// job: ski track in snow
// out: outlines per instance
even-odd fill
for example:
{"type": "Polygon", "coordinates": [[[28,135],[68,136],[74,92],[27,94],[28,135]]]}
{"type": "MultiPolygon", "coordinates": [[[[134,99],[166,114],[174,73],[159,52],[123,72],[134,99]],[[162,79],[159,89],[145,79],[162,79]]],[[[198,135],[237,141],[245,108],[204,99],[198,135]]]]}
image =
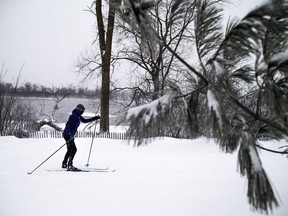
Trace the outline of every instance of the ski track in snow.
{"type": "MultiPolygon", "coordinates": [[[[125,141],[96,138],[94,142],[89,164],[89,168],[104,168],[117,169],[116,172],[103,173],[99,172],[50,172],[46,170],[59,170],[67,147],[63,148],[31,175],[26,175],[43,161],[64,143],[64,139],[18,139],[14,137],[0,137],[0,216],[40,216],[62,215],[77,216],[81,215],[90,216],[123,216],[213,216],[262,215],[258,212],[252,211],[246,196],[247,188],[247,180],[237,172],[237,152],[233,154],[222,153],[213,141],[202,138],[194,140],[180,140],[171,138],[157,139],[147,146],[135,148],[125,141]]],[[[260,151],[260,155],[263,165],[281,200],[281,206],[268,215],[287,216],[288,208],[288,189],[287,185],[288,175],[288,167],[287,158],[281,155],[260,151]]],[[[91,139],[80,138],[76,140],[78,151],[74,160],[74,166],[84,169],[87,162],[91,139]]],[[[277,147],[288,143],[272,141],[262,143],[271,148],[277,149],[277,147]]]]}

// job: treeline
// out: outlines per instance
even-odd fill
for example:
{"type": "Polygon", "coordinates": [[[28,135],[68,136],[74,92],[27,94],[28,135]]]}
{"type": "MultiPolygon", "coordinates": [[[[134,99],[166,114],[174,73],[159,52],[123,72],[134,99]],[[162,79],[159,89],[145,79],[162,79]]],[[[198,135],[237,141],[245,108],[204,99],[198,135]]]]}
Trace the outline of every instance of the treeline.
{"type": "Polygon", "coordinates": [[[16,86],[16,88],[13,84],[9,83],[2,82],[1,81],[0,86],[1,89],[5,89],[6,92],[10,92],[17,95],[17,96],[24,97],[53,97],[55,94],[60,95],[66,95],[66,97],[91,98],[100,98],[101,93],[101,89],[97,88],[93,90],[86,88],[80,88],[82,87],[77,88],[71,85],[72,86],[66,87],[48,87],[41,85],[33,84],[29,82],[27,82],[20,86],[16,86]]]}

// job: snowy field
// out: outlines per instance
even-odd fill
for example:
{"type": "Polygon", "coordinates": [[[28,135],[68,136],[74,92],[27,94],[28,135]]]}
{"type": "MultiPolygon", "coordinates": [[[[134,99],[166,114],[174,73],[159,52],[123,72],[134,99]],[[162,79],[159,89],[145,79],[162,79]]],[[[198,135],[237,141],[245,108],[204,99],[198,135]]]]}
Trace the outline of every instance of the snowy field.
{"type": "MultiPolygon", "coordinates": [[[[0,137],[0,216],[77,216],[81,215],[86,216],[184,216],[237,216],[262,215],[257,212],[253,212],[247,201],[246,193],[247,189],[247,182],[245,178],[241,178],[237,171],[237,154],[225,154],[211,141],[201,138],[194,140],[180,140],[169,138],[156,140],[149,145],[138,148],[128,145],[126,141],[103,139],[95,139],[90,160],[90,168],[104,168],[108,166],[117,171],[108,173],[96,172],[75,172],[59,171],[67,147],[63,148],[31,175],[26,174],[31,171],[64,143],[64,139],[18,139],[14,137],[0,137]]],[[[265,168],[281,200],[281,206],[268,215],[288,216],[288,159],[284,156],[262,151],[260,153],[265,168]]],[[[88,157],[91,139],[79,138],[76,142],[78,149],[73,165],[84,169],[88,157]]],[[[261,143],[274,149],[281,145],[288,145],[284,141],[280,143],[276,142],[261,143]]]]}

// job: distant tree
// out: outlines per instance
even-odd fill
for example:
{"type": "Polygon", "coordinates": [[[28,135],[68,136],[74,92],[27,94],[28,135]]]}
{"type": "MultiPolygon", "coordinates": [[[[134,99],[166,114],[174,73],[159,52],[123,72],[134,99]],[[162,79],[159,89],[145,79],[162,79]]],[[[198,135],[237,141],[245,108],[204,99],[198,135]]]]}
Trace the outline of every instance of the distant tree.
{"type": "Polygon", "coordinates": [[[240,21],[234,19],[229,22],[225,34],[221,30],[222,25],[221,20],[222,5],[219,0],[174,0],[171,15],[167,20],[171,25],[176,25],[182,22],[186,17],[187,11],[193,4],[195,12],[194,33],[191,32],[191,38],[195,39],[194,47],[197,54],[188,59],[182,56],[181,52],[173,50],[167,42],[159,37],[150,18],[150,11],[154,8],[154,1],[146,1],[122,0],[119,7],[129,24],[141,28],[142,40],[146,40],[159,43],[173,54],[188,70],[187,78],[190,82],[191,87],[189,92],[184,92],[181,84],[173,91],[146,105],[130,109],[123,114],[122,122],[130,125],[130,134],[138,146],[148,139],[166,134],[169,123],[175,116],[175,108],[177,107],[177,112],[179,123],[183,129],[183,135],[192,136],[199,127],[194,127],[195,124],[202,125],[202,134],[216,139],[221,149],[227,152],[233,152],[239,149],[238,156],[239,172],[248,179],[248,194],[249,203],[257,210],[268,212],[279,205],[272,187],[263,168],[257,149],[257,137],[262,136],[279,139],[288,136],[287,114],[288,110],[288,30],[288,0],[278,0],[272,1],[252,11],[240,21]],[[199,60],[196,64],[190,63],[193,57],[199,60]],[[183,104],[182,108],[178,106],[180,100],[183,104]]]}
{"type": "Polygon", "coordinates": [[[3,80],[5,75],[7,71],[4,63],[1,67],[0,76],[0,135],[13,135],[19,137],[23,137],[28,136],[28,131],[33,130],[33,125],[36,119],[35,115],[36,111],[30,106],[22,102],[18,94],[17,90],[20,85],[20,76],[22,67],[17,78],[14,85],[10,84],[5,84],[3,80]]]}
{"type": "Polygon", "coordinates": [[[24,85],[25,91],[25,93],[30,94],[32,90],[32,84],[30,82],[26,82],[24,85]]]}

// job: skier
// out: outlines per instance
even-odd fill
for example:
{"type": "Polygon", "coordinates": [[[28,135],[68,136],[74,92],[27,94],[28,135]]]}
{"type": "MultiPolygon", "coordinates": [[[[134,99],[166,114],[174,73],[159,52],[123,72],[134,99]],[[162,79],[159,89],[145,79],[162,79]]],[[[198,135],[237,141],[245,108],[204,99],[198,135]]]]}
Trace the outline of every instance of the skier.
{"type": "Polygon", "coordinates": [[[67,146],[67,151],[65,155],[64,159],[62,163],[62,168],[67,168],[67,171],[79,171],[81,170],[73,166],[73,160],[77,150],[74,140],[74,137],[80,124],[80,121],[84,123],[86,123],[100,119],[100,116],[98,115],[89,119],[86,119],[82,117],[83,112],[84,114],[85,108],[82,104],[78,104],[77,106],[72,112],[66,124],[65,128],[63,132],[63,136],[66,142],[67,146]]]}

